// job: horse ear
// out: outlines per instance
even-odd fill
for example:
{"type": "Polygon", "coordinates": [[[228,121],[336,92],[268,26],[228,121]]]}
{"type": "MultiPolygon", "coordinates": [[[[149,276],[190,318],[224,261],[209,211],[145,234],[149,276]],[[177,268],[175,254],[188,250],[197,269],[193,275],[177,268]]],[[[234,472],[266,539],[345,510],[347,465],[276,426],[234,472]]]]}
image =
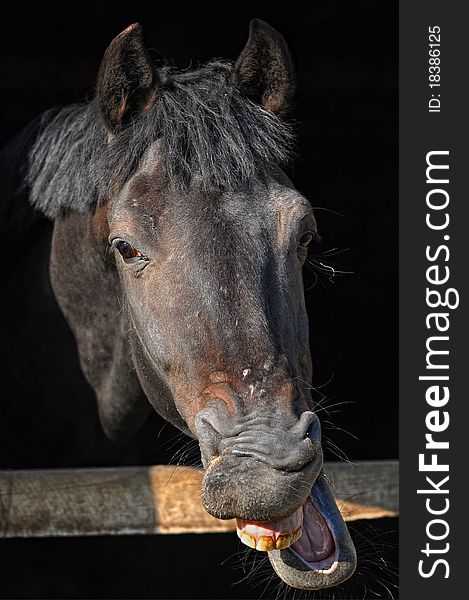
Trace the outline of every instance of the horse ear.
{"type": "Polygon", "coordinates": [[[154,97],[158,79],[157,73],[145,48],[143,38],[141,26],[137,23],[130,26],[122,32],[111,42],[104,55],[99,72],[97,86],[97,92],[98,104],[107,126],[113,132],[119,132],[131,119],[133,114],[140,112],[149,106],[154,97]]]}
{"type": "Polygon", "coordinates": [[[287,110],[295,90],[295,78],[293,62],[287,45],[282,35],[262,20],[254,19],[250,23],[249,39],[234,67],[231,80],[241,93],[270,111],[281,116],[287,110]]]}

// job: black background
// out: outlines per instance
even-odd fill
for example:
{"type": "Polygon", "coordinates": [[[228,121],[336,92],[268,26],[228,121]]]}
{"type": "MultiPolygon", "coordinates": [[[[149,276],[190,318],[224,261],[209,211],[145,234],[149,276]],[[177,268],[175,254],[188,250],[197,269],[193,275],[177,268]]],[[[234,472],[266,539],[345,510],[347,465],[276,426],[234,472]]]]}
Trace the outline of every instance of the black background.
{"type": "MultiPolygon", "coordinates": [[[[340,253],[318,259],[345,273],[329,278],[326,273],[305,269],[305,285],[318,399],[329,412],[322,411],[326,460],[336,460],[338,454],[352,460],[397,458],[397,41],[397,3],[365,0],[330,1],[296,4],[251,3],[248,7],[225,3],[133,2],[125,6],[102,2],[84,2],[51,8],[42,3],[29,8],[13,7],[5,20],[0,39],[2,66],[0,81],[2,142],[48,107],[79,101],[91,93],[101,57],[111,39],[132,22],[139,21],[143,26],[148,47],[156,60],[165,57],[182,69],[217,56],[234,60],[246,42],[249,19],[261,17],[282,32],[289,44],[298,70],[298,93],[292,117],[298,122],[299,142],[298,157],[290,173],[296,185],[314,204],[325,251],[337,249],[340,253]]],[[[243,582],[231,590],[230,583],[243,578],[237,541],[226,542],[226,536],[206,536],[194,542],[194,538],[132,538],[83,540],[9,541],[0,543],[1,562],[0,593],[6,596],[191,597],[259,597],[271,573],[267,568],[251,579],[263,583],[257,588],[243,582]]],[[[393,560],[392,531],[396,524],[377,522],[372,531],[362,527],[358,544],[368,554],[380,553],[388,560],[393,560]]],[[[162,426],[156,418],[141,435],[153,436],[151,444],[143,444],[137,461],[143,464],[165,462],[175,453],[161,442],[157,453],[153,438],[162,426]]],[[[372,581],[384,574],[363,559],[356,594],[362,598],[366,586],[371,584],[375,597],[388,597],[384,587],[372,581]]],[[[175,432],[166,426],[159,439],[171,439],[175,432]]],[[[28,461],[12,462],[16,466],[28,466],[28,461]]]]}

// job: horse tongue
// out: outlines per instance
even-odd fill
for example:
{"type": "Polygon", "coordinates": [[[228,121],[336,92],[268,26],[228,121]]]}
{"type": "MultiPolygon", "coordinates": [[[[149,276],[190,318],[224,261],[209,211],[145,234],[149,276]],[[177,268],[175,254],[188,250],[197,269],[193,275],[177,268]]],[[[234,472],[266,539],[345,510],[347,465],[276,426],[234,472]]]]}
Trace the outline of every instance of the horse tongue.
{"type": "Polygon", "coordinates": [[[330,556],[334,549],[334,542],[330,531],[322,516],[316,509],[310,501],[307,501],[303,507],[303,533],[301,537],[292,547],[306,562],[318,562],[330,556]]]}
{"type": "Polygon", "coordinates": [[[237,519],[237,532],[238,536],[243,543],[252,548],[263,551],[267,551],[286,548],[296,542],[301,537],[301,528],[303,517],[303,507],[301,507],[292,515],[279,521],[265,522],[248,521],[237,519]]]}

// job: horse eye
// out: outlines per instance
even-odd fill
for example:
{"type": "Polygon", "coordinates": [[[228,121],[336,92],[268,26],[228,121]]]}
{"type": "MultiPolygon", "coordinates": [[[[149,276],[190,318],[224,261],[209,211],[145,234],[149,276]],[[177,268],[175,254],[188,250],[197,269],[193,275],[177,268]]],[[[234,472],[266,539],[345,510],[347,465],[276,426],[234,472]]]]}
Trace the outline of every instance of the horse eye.
{"type": "Polygon", "coordinates": [[[309,231],[300,237],[300,246],[307,248],[311,244],[314,250],[316,250],[320,248],[322,244],[322,237],[316,231],[314,232],[309,231]]]}
{"type": "Polygon", "coordinates": [[[316,232],[306,232],[300,237],[298,245],[298,250],[300,257],[305,257],[309,249],[313,248],[312,249],[313,252],[319,252],[322,241],[321,236],[316,232]]]}
{"type": "Polygon", "coordinates": [[[309,245],[313,238],[313,234],[310,232],[306,232],[308,233],[303,234],[300,239],[299,241],[299,245],[303,247],[307,247],[309,245]]]}
{"type": "Polygon", "coordinates": [[[119,252],[124,259],[125,260],[132,260],[130,259],[141,257],[142,255],[136,248],[129,243],[124,240],[117,240],[113,245],[119,252]]]}

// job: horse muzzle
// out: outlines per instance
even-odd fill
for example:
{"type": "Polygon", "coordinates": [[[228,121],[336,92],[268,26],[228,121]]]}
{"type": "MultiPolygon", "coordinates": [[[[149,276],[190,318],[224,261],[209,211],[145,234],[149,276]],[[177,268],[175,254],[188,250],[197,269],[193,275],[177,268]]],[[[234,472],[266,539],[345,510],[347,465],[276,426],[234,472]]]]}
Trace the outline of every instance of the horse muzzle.
{"type": "Polygon", "coordinates": [[[228,422],[224,409],[215,405],[201,411],[197,416],[195,423],[206,471],[202,486],[202,499],[205,509],[214,516],[221,519],[236,518],[238,535],[244,544],[261,551],[267,551],[274,569],[281,579],[293,587],[305,589],[317,589],[337,585],[352,575],[356,565],[356,553],[350,537],[322,471],[323,458],[320,441],[320,424],[316,415],[306,410],[293,424],[289,419],[289,427],[271,415],[257,414],[228,422]]]}

